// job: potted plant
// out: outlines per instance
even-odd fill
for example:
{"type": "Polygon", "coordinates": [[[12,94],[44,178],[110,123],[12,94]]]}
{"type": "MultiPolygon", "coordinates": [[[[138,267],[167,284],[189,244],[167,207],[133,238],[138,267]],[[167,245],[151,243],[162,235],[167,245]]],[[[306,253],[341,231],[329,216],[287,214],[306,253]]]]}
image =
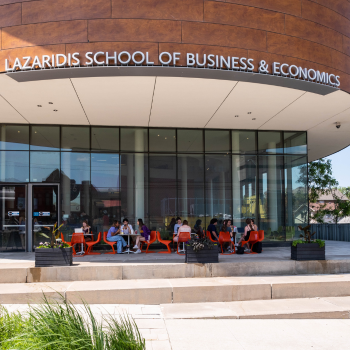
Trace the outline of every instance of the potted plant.
{"type": "Polygon", "coordinates": [[[218,244],[211,241],[206,237],[201,239],[192,239],[185,244],[186,250],[185,263],[218,263],[218,259],[219,253],[218,244]]]}
{"type": "Polygon", "coordinates": [[[301,239],[293,241],[291,248],[291,259],[300,261],[305,260],[325,260],[325,241],[318,239],[312,241],[312,236],[314,236],[315,232],[311,234],[310,230],[311,224],[303,228],[300,226],[297,227],[305,233],[300,235],[301,239]]]}
{"type": "Polygon", "coordinates": [[[57,232],[63,225],[59,226],[59,227],[55,224],[52,231],[51,242],[40,242],[39,245],[35,249],[35,267],[61,266],[72,266],[72,248],[67,243],[57,242],[55,236],[57,232]]]}

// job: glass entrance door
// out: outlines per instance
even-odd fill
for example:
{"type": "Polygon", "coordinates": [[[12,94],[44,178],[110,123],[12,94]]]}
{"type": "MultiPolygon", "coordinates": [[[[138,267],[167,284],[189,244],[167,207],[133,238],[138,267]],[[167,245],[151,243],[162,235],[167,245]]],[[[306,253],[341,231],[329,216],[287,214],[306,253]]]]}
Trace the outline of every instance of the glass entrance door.
{"type": "Polygon", "coordinates": [[[0,188],[0,252],[25,251],[26,247],[26,185],[2,185],[0,188]]]}
{"type": "Polygon", "coordinates": [[[58,207],[59,203],[58,195],[59,197],[59,185],[55,184],[45,185],[37,185],[31,184],[28,193],[31,193],[32,200],[29,216],[30,214],[30,226],[32,229],[32,242],[31,246],[37,246],[41,242],[50,242],[55,224],[59,225],[60,222],[58,213],[60,212],[58,207]]]}

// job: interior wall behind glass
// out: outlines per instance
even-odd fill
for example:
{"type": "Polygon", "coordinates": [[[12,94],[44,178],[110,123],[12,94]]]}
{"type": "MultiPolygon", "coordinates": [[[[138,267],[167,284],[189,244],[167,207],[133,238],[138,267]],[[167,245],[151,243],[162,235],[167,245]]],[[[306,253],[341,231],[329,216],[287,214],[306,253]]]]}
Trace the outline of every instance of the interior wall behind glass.
{"type": "Polygon", "coordinates": [[[120,219],[121,204],[120,197],[120,161],[120,155],[112,153],[91,153],[91,180],[92,222],[89,224],[92,225],[92,231],[96,237],[99,232],[101,232],[101,237],[104,231],[108,231],[114,219],[115,220],[120,219]]]}
{"type": "Polygon", "coordinates": [[[129,154],[122,154],[121,159],[121,219],[128,218],[130,224],[136,229],[137,219],[141,218],[146,225],[148,225],[148,155],[141,153],[131,153],[129,154]]]}
{"type": "Polygon", "coordinates": [[[284,192],[283,169],[283,156],[272,155],[270,156],[259,156],[259,209],[260,213],[259,229],[264,230],[265,232],[265,241],[285,241],[284,218],[284,192]]]}
{"type": "Polygon", "coordinates": [[[81,227],[83,220],[87,220],[90,226],[92,223],[90,212],[90,153],[62,152],[61,155],[61,183],[62,215],[67,222],[69,229],[69,233],[73,232],[75,228],[81,227]]]}
{"type": "Polygon", "coordinates": [[[258,206],[257,205],[257,156],[252,156],[232,155],[232,187],[233,209],[233,225],[237,227],[241,233],[246,225],[245,221],[248,218],[256,219],[258,206]]]}
{"type": "Polygon", "coordinates": [[[114,152],[119,151],[119,128],[111,127],[91,127],[91,150],[98,152],[114,152]]]}
{"type": "Polygon", "coordinates": [[[149,154],[149,215],[150,229],[160,231],[164,238],[167,233],[172,239],[172,233],[170,227],[170,220],[177,215],[177,192],[176,179],[177,169],[176,162],[177,164],[176,155],[156,155],[149,154]]]}
{"type": "Polygon", "coordinates": [[[45,126],[31,125],[31,135],[30,148],[31,150],[46,151],[55,151],[60,149],[60,126],[45,126]]]}
{"type": "Polygon", "coordinates": [[[218,226],[220,229],[224,219],[232,218],[232,186],[231,163],[231,155],[205,155],[205,182],[206,204],[206,227],[212,218],[217,218],[219,222],[218,226]]]}
{"type": "Polygon", "coordinates": [[[308,222],[308,200],[307,177],[307,157],[303,156],[285,156],[285,192],[286,214],[286,240],[293,240],[293,238],[299,238],[300,233],[297,227],[298,225],[305,226],[308,222]]]}
{"type": "Polygon", "coordinates": [[[204,190],[204,155],[185,155],[178,155],[178,209],[178,214],[182,220],[188,220],[191,227],[194,227],[197,220],[203,220],[205,211],[204,190]]]}
{"type": "Polygon", "coordinates": [[[0,150],[29,150],[29,125],[10,125],[0,124],[0,150]]]}

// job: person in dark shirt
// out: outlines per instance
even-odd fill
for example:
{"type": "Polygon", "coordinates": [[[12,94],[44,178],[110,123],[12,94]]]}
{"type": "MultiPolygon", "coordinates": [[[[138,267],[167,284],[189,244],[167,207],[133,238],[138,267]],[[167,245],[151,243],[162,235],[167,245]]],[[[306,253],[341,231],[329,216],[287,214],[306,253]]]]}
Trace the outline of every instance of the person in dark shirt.
{"type": "Polygon", "coordinates": [[[218,241],[218,239],[217,228],[216,228],[218,221],[216,218],[213,218],[210,222],[210,223],[207,230],[208,231],[210,232],[212,240],[217,241],[218,241]]]}

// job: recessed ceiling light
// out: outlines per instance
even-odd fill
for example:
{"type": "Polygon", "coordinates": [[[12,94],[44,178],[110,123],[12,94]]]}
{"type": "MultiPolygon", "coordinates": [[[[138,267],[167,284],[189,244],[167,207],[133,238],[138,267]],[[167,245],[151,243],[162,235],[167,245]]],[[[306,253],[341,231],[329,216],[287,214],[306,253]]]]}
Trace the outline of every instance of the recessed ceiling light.
{"type": "Polygon", "coordinates": [[[248,137],[247,140],[249,139],[248,137]]]}
{"type": "Polygon", "coordinates": [[[37,133],[37,131],[34,132],[37,133]]]}
{"type": "Polygon", "coordinates": [[[256,120],[256,118],[252,118],[252,120],[256,120]]]}
{"type": "Polygon", "coordinates": [[[252,114],[252,112],[248,112],[248,114],[252,114]]]}
{"type": "Polygon", "coordinates": [[[159,134],[158,137],[160,136],[159,134]]]}
{"type": "Polygon", "coordinates": [[[53,104],[53,102],[49,102],[49,104],[53,104]]]}
{"type": "Polygon", "coordinates": [[[236,118],[240,117],[238,116],[240,115],[235,115],[236,118]]]}
{"type": "Polygon", "coordinates": [[[167,138],[168,137],[165,137],[165,141],[167,138]]]}
{"type": "Polygon", "coordinates": [[[56,109],[52,111],[56,112],[59,110],[56,109]]]}
{"type": "Polygon", "coordinates": [[[20,131],[17,132],[20,133],[20,131]]]}
{"type": "Polygon", "coordinates": [[[42,105],[37,105],[37,107],[42,107],[42,105]]]}

